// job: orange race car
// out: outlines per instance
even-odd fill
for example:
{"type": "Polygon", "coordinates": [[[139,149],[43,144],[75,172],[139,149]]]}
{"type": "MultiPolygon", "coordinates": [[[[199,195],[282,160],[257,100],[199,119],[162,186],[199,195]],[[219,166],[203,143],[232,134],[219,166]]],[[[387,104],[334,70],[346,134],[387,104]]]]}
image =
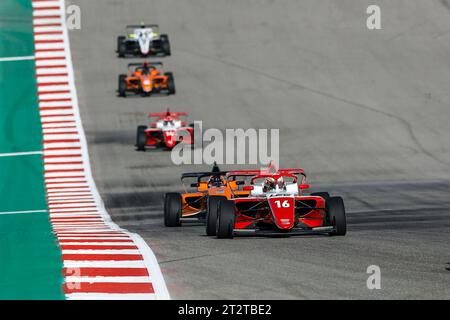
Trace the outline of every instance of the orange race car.
{"type": "Polygon", "coordinates": [[[164,72],[156,67],[164,65],[160,62],[146,62],[142,63],[132,63],[128,65],[130,77],[124,74],[119,75],[118,84],[118,92],[120,97],[126,97],[127,93],[129,92],[146,96],[157,93],[163,93],[168,95],[175,94],[175,87],[174,78],[172,72],[164,72]]]}
{"type": "Polygon", "coordinates": [[[206,230],[208,235],[216,235],[216,229],[217,213],[212,211],[217,209],[218,202],[223,199],[228,200],[232,198],[245,197],[249,196],[249,191],[240,190],[239,186],[245,184],[245,181],[238,181],[234,175],[231,180],[226,178],[227,172],[221,171],[215,162],[211,172],[203,172],[183,173],[181,179],[184,186],[184,180],[188,178],[195,178],[196,182],[189,185],[197,189],[195,192],[175,193],[166,193],[164,204],[164,222],[166,227],[175,227],[180,226],[183,221],[197,222],[206,223],[206,230]]]}

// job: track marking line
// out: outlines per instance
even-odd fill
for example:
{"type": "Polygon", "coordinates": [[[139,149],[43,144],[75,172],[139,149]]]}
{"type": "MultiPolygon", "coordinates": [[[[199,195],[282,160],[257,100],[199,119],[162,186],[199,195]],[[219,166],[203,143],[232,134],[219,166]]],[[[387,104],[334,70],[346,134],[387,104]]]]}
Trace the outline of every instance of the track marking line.
{"type": "Polygon", "coordinates": [[[0,212],[0,215],[24,214],[39,213],[46,213],[49,211],[45,210],[31,210],[27,211],[16,211],[4,212],[0,212]]]}
{"type": "Polygon", "coordinates": [[[20,56],[16,57],[6,57],[0,58],[0,62],[20,61],[33,60],[35,59],[35,56],[20,56]]]}
{"type": "Polygon", "coordinates": [[[29,151],[31,152],[26,152],[8,153],[0,153],[0,157],[8,157],[19,156],[36,155],[42,155],[43,153],[43,151],[29,151]]]}

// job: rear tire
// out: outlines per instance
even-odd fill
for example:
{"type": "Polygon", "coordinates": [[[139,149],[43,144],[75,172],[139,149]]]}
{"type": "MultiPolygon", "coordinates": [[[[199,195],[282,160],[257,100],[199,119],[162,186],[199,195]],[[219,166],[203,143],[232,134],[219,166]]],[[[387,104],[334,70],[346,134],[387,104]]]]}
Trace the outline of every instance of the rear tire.
{"type": "Polygon", "coordinates": [[[235,209],[234,202],[230,200],[221,200],[219,203],[218,212],[218,216],[217,227],[216,232],[217,238],[224,239],[226,238],[231,239],[234,237],[235,215],[235,209]]]}
{"type": "Polygon", "coordinates": [[[182,212],[182,197],[180,193],[168,193],[165,195],[164,208],[164,223],[166,227],[178,227],[182,225],[180,219],[182,212]]]}
{"type": "Polygon", "coordinates": [[[218,210],[218,206],[220,201],[226,201],[227,199],[226,197],[220,196],[209,196],[207,200],[207,206],[206,227],[206,234],[209,236],[215,236],[217,231],[218,210]]]}
{"type": "Polygon", "coordinates": [[[147,142],[147,137],[145,131],[147,128],[147,126],[138,126],[137,131],[137,139],[136,144],[138,152],[139,151],[145,151],[145,147],[147,142]]]}
{"type": "Polygon", "coordinates": [[[117,39],[117,49],[118,57],[125,57],[126,51],[126,45],[125,40],[126,40],[125,36],[119,36],[117,39]]]}
{"type": "Polygon", "coordinates": [[[176,92],[174,80],[173,74],[172,72],[168,72],[164,74],[168,77],[168,83],[167,87],[168,91],[168,94],[175,94],[176,92]]]}
{"type": "Polygon", "coordinates": [[[118,88],[119,96],[124,97],[126,97],[126,80],[127,76],[123,74],[121,75],[119,75],[118,82],[118,88]]]}
{"type": "Polygon", "coordinates": [[[327,212],[329,224],[335,228],[329,235],[336,236],[344,236],[346,233],[346,217],[344,203],[342,197],[330,197],[326,203],[327,212]]]}
{"type": "Polygon", "coordinates": [[[165,35],[161,35],[162,46],[163,52],[166,56],[170,56],[171,54],[171,48],[168,36],[168,35],[163,34],[165,35]]]}

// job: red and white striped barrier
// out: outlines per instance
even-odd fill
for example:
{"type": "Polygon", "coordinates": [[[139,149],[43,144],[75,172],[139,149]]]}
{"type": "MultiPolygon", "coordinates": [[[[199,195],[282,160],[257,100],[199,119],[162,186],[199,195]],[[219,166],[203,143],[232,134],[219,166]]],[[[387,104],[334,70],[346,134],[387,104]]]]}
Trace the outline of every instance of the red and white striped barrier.
{"type": "Polygon", "coordinates": [[[79,112],[68,34],[65,17],[65,0],[32,0],[36,71],[39,106],[43,131],[43,153],[45,172],[45,181],[51,222],[61,248],[64,267],[64,291],[68,299],[169,299],[170,297],[158,264],[152,251],[140,236],[128,232],[112,222],[99,195],[91,173],[87,146],[79,112]]]}

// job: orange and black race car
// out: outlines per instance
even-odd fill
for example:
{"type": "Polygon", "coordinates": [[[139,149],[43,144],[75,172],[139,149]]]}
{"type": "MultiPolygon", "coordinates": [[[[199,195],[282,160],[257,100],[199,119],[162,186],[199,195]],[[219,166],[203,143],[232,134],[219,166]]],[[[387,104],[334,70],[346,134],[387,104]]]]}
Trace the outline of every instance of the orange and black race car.
{"type": "Polygon", "coordinates": [[[227,172],[220,170],[216,163],[211,172],[202,172],[184,173],[181,178],[184,186],[184,180],[190,178],[196,179],[195,183],[189,185],[197,190],[193,192],[177,193],[166,193],[164,204],[164,222],[166,227],[174,227],[181,226],[182,222],[197,222],[206,223],[206,230],[208,235],[216,235],[217,212],[212,210],[217,210],[218,201],[223,200],[228,200],[232,198],[245,197],[249,196],[249,191],[240,190],[239,186],[245,184],[245,181],[238,181],[234,175],[232,179],[226,179],[227,172]]]}
{"type": "Polygon", "coordinates": [[[170,72],[164,72],[156,67],[164,65],[160,62],[146,62],[142,63],[130,63],[128,66],[130,76],[123,74],[119,75],[118,84],[118,90],[119,96],[124,97],[130,92],[135,94],[139,94],[143,96],[148,96],[152,94],[166,94],[168,95],[175,94],[175,86],[173,74],[170,72]]]}

